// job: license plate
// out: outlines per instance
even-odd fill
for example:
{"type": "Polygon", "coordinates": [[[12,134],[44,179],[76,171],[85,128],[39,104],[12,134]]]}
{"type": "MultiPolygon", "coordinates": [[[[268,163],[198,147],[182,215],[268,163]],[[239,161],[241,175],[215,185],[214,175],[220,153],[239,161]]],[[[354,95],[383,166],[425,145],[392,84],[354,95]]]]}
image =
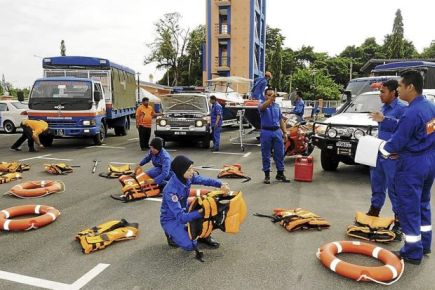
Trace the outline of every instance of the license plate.
{"type": "Polygon", "coordinates": [[[337,153],[338,155],[347,156],[351,156],[352,154],[352,152],[350,148],[341,148],[337,147],[337,153]]]}
{"type": "Polygon", "coordinates": [[[55,130],[55,135],[58,136],[63,136],[64,134],[64,130],[62,129],[57,129],[59,130],[55,130]]]}
{"type": "Polygon", "coordinates": [[[188,132],[178,131],[173,133],[176,135],[186,135],[187,133],[188,132]]]}
{"type": "Polygon", "coordinates": [[[352,146],[351,142],[340,141],[339,140],[336,144],[337,147],[346,148],[352,148],[352,146]]]}

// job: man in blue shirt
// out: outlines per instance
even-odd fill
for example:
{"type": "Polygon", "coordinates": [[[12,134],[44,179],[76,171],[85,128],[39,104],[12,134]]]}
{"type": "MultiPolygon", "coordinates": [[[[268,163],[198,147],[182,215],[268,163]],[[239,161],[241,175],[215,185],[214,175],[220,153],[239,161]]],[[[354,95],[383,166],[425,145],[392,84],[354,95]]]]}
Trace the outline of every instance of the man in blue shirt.
{"type": "Polygon", "coordinates": [[[419,72],[410,70],[403,73],[399,85],[399,94],[401,99],[408,102],[409,106],[398,123],[396,131],[387,142],[381,144],[379,152],[390,158],[397,158],[396,173],[394,184],[396,192],[399,218],[405,238],[405,245],[396,254],[407,262],[420,265],[423,255],[431,253],[432,228],[431,221],[431,189],[435,175],[435,104],[425,98],[422,94],[423,78],[419,72]]]}
{"type": "Polygon", "coordinates": [[[279,105],[275,101],[276,96],[273,88],[268,87],[265,92],[267,100],[259,104],[258,109],[259,107],[261,122],[261,131],[260,136],[263,171],[265,175],[264,184],[270,184],[270,156],[273,148],[273,157],[276,165],[277,171],[276,179],[285,182],[290,182],[284,175],[284,140],[287,138],[286,133],[286,127],[279,105]]]}
{"type": "Polygon", "coordinates": [[[151,161],[154,167],[145,172],[151,179],[146,182],[158,184],[162,188],[165,186],[166,182],[170,179],[173,174],[171,171],[171,163],[172,159],[170,155],[163,147],[163,141],[160,137],[155,137],[150,143],[150,149],[148,155],[140,162],[138,167],[142,166],[146,164],[151,161]]]}
{"type": "Polygon", "coordinates": [[[265,97],[264,95],[266,87],[268,87],[269,83],[269,80],[272,79],[272,74],[268,71],[266,71],[264,76],[263,77],[259,77],[255,79],[253,87],[251,91],[251,93],[252,99],[259,100],[261,101],[259,102],[263,102],[265,101],[265,97]]]}
{"type": "Polygon", "coordinates": [[[211,117],[212,134],[213,142],[213,147],[212,151],[219,151],[220,143],[220,136],[223,120],[222,106],[218,103],[216,97],[212,95],[211,97],[210,95],[210,102],[212,105],[210,117],[211,117]]]}
{"type": "MultiPolygon", "coordinates": [[[[180,247],[184,250],[189,251],[197,251],[197,240],[190,240],[186,227],[187,223],[197,219],[203,218],[202,210],[187,212],[187,202],[192,184],[200,184],[206,186],[211,186],[219,188],[225,192],[229,191],[228,185],[218,180],[197,175],[192,167],[193,163],[190,159],[182,155],[175,158],[171,164],[171,168],[174,174],[168,182],[163,191],[163,198],[161,207],[160,222],[163,229],[167,237],[168,244],[173,247],[180,247]]],[[[214,248],[219,247],[219,243],[211,237],[204,239],[198,239],[199,242],[205,243],[214,248]]]]}
{"type": "MultiPolygon", "coordinates": [[[[378,217],[381,210],[384,204],[386,196],[386,192],[388,189],[388,194],[392,204],[392,208],[395,215],[395,224],[393,230],[397,232],[398,236],[395,238],[400,241],[400,226],[398,221],[397,200],[394,185],[394,179],[397,160],[381,158],[383,157],[378,155],[376,167],[370,167],[371,186],[372,192],[371,205],[367,215],[378,217]]],[[[388,80],[381,85],[380,92],[380,98],[383,104],[380,112],[374,112],[371,116],[373,120],[379,123],[378,132],[378,138],[386,141],[389,140],[396,128],[399,120],[405,111],[406,105],[398,99],[398,80],[388,80]]]]}
{"type": "Polygon", "coordinates": [[[297,91],[296,94],[295,102],[294,103],[294,107],[292,112],[297,116],[297,121],[300,122],[301,122],[305,119],[303,118],[304,112],[304,102],[302,98],[302,93],[301,91],[297,91]]]}

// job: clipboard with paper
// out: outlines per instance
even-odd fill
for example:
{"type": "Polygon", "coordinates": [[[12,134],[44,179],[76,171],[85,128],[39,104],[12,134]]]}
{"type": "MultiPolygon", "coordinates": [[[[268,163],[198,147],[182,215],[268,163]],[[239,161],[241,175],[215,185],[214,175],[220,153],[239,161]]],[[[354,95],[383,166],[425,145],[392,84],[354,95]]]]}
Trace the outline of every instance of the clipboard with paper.
{"type": "Polygon", "coordinates": [[[371,136],[367,135],[360,138],[357,146],[355,158],[355,163],[367,165],[372,167],[376,167],[378,152],[381,145],[385,141],[381,139],[371,136]]]}

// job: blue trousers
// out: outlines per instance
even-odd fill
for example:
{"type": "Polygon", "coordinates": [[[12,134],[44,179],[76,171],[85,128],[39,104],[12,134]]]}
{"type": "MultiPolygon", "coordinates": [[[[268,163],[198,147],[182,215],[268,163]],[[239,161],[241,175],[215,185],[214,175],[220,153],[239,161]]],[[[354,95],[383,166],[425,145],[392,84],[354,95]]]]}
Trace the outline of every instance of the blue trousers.
{"type": "Polygon", "coordinates": [[[165,232],[172,240],[174,242],[181,248],[184,250],[188,251],[192,251],[196,249],[197,247],[197,240],[193,241],[189,238],[187,230],[184,224],[180,224],[176,222],[167,222],[163,224],[161,224],[165,232]]]}
{"type": "Polygon", "coordinates": [[[215,150],[219,150],[220,145],[220,141],[221,127],[213,127],[212,129],[213,147],[215,150]]]}
{"type": "Polygon", "coordinates": [[[405,244],[400,251],[402,256],[417,260],[421,260],[423,256],[423,250],[430,250],[432,238],[431,213],[430,199],[431,195],[431,189],[435,175],[435,152],[426,153],[426,154],[402,157],[397,161],[396,174],[394,183],[397,196],[399,219],[401,223],[403,233],[405,234],[405,244]]]}
{"type": "MultiPolygon", "coordinates": [[[[146,171],[146,174],[150,176],[150,177],[154,179],[156,177],[160,175],[162,171],[162,168],[158,167],[154,167],[146,171]]],[[[158,184],[162,190],[164,186],[165,186],[168,180],[172,177],[173,173],[174,172],[170,171],[169,175],[161,182],[158,184]]]]}
{"type": "Polygon", "coordinates": [[[281,130],[280,129],[273,131],[265,130],[261,130],[260,136],[261,148],[263,172],[270,171],[270,158],[272,147],[273,149],[273,156],[276,167],[278,171],[284,171],[284,143],[281,130]]]}
{"type": "Polygon", "coordinates": [[[392,204],[392,210],[397,217],[397,199],[396,194],[394,188],[394,179],[396,168],[397,160],[385,159],[378,156],[376,168],[371,167],[370,170],[371,187],[372,191],[371,206],[380,209],[383,207],[386,197],[386,193],[388,190],[388,195],[392,204]]]}

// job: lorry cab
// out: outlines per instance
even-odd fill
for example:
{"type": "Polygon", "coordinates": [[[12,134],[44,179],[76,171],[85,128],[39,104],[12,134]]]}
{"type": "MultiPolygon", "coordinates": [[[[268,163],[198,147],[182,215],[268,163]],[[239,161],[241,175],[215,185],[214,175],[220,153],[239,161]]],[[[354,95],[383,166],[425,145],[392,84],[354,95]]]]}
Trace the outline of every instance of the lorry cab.
{"type": "Polygon", "coordinates": [[[45,120],[49,125],[49,134],[40,141],[50,146],[54,138],[75,137],[93,137],[96,144],[103,141],[105,134],[104,120],[106,111],[106,107],[104,99],[104,93],[101,82],[96,81],[89,79],[70,77],[65,77],[59,78],[54,77],[50,78],[43,78],[36,80],[32,88],[29,98],[29,108],[28,115],[30,119],[45,120]]]}
{"type": "Polygon", "coordinates": [[[207,97],[205,94],[195,93],[182,93],[180,94],[171,94],[160,97],[163,111],[163,115],[158,117],[156,121],[156,125],[154,135],[161,138],[165,141],[200,141],[202,148],[210,148],[211,135],[210,116],[210,110],[207,97]]]}

